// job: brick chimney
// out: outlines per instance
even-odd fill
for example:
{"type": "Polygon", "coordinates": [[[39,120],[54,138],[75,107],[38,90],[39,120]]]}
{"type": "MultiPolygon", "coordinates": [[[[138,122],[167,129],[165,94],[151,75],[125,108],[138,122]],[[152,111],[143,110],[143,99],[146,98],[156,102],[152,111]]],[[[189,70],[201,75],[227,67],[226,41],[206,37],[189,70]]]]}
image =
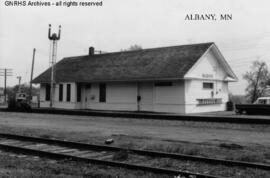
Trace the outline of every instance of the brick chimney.
{"type": "Polygon", "coordinates": [[[89,50],[89,56],[93,56],[95,52],[95,51],[94,47],[90,47],[89,50]]]}

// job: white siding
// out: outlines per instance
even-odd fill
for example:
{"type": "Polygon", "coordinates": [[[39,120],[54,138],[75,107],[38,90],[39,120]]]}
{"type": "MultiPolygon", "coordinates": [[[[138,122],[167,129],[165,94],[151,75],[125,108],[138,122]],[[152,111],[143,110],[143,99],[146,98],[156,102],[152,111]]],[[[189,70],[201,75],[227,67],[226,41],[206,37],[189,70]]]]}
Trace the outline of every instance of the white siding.
{"type": "Polygon", "coordinates": [[[173,86],[159,87],[155,87],[153,82],[144,82],[139,84],[140,89],[139,93],[141,100],[140,107],[138,108],[137,98],[138,90],[138,84],[133,82],[123,83],[106,83],[106,102],[99,102],[99,84],[97,83],[91,84],[91,89],[86,91],[83,87],[82,97],[82,101],[85,101],[85,97],[87,101],[83,108],[89,109],[104,110],[115,110],[136,111],[140,108],[140,111],[146,111],[167,112],[184,113],[184,81],[179,82],[173,82],[173,86]],[[170,100],[172,101],[170,104],[170,100]]]}
{"type": "Polygon", "coordinates": [[[106,86],[106,102],[99,102],[99,85],[98,83],[96,84],[92,84],[89,93],[90,91],[91,100],[88,100],[87,108],[89,109],[106,110],[125,110],[136,111],[137,109],[137,105],[136,101],[137,95],[137,91],[136,84],[134,83],[107,83],[106,86]]]}
{"type": "Polygon", "coordinates": [[[203,89],[202,87],[204,80],[186,80],[185,85],[185,91],[186,91],[185,95],[186,101],[186,113],[192,113],[207,112],[218,111],[222,111],[226,110],[226,103],[228,100],[228,86],[227,82],[219,81],[213,81],[214,85],[214,89],[213,90],[209,89],[203,89]],[[211,93],[212,91],[214,95],[213,98],[221,98],[222,100],[222,104],[202,105],[198,105],[198,103],[197,99],[210,98],[212,97],[211,93]]]}
{"type": "MultiPolygon", "coordinates": [[[[61,103],[59,100],[59,84],[56,85],[55,97],[54,103],[54,107],[58,108],[75,109],[85,109],[108,110],[115,110],[136,111],[140,108],[140,111],[170,112],[179,113],[185,113],[184,100],[184,81],[179,81],[175,82],[171,82],[174,84],[171,86],[154,86],[154,82],[146,82],[140,83],[138,89],[138,83],[134,82],[122,83],[106,83],[106,102],[99,102],[99,83],[92,83],[90,88],[86,89],[85,85],[82,86],[81,102],[77,102],[76,99],[77,88],[75,83],[71,83],[71,101],[69,102],[66,101],[66,83],[62,83],[63,85],[63,100],[61,103]],[[140,107],[138,107],[137,98],[139,87],[140,89],[139,93],[141,97],[140,107]]],[[[45,85],[40,90],[40,98],[44,99],[41,103],[41,107],[49,107],[49,101],[45,101],[45,85]]]]}
{"type": "Polygon", "coordinates": [[[208,79],[211,79],[224,80],[226,76],[227,76],[225,71],[222,66],[218,63],[218,61],[215,56],[213,52],[210,50],[199,60],[185,76],[185,78],[190,78],[201,79],[205,78],[202,76],[205,74],[212,75],[213,77],[208,79]]]}
{"type": "MultiPolygon", "coordinates": [[[[74,83],[60,83],[63,84],[63,101],[59,101],[59,84],[56,84],[55,87],[54,94],[53,107],[58,108],[71,109],[75,109],[80,108],[80,103],[77,103],[76,100],[76,84],[74,83]],[[70,102],[67,102],[66,99],[66,84],[71,84],[71,91],[70,102]]],[[[45,85],[41,85],[40,90],[40,107],[50,107],[50,101],[45,101],[45,96],[46,92],[45,89],[45,85]]]]}
{"type": "Polygon", "coordinates": [[[212,51],[210,49],[198,62],[185,76],[186,78],[190,78],[185,81],[185,87],[186,113],[212,112],[213,111],[222,111],[226,110],[226,103],[228,100],[228,82],[224,81],[224,80],[227,75],[223,68],[219,63],[212,51]],[[199,105],[197,99],[206,99],[209,98],[222,98],[222,104],[199,105]],[[215,85],[213,89],[203,89],[203,82],[211,82],[215,85]],[[209,77],[205,77],[206,74],[209,77]],[[211,93],[211,92],[213,92],[213,97],[211,93]]]}
{"type": "Polygon", "coordinates": [[[154,111],[159,112],[166,112],[183,113],[185,112],[185,108],[184,103],[185,105],[185,100],[184,93],[185,95],[184,81],[176,81],[178,82],[173,82],[173,85],[171,86],[155,86],[154,89],[154,94],[155,98],[154,103],[154,111]]]}
{"type": "Polygon", "coordinates": [[[111,84],[107,84],[107,102],[110,103],[115,103],[128,104],[132,104],[136,103],[136,102],[137,94],[136,96],[137,91],[136,87],[136,83],[132,83],[126,84],[122,83],[118,84],[113,84],[113,83],[111,84]]]}
{"type": "Polygon", "coordinates": [[[50,102],[49,101],[45,101],[46,97],[46,85],[45,84],[41,84],[40,87],[40,107],[49,107],[50,106],[50,102]]]}
{"type": "Polygon", "coordinates": [[[138,104],[138,110],[141,111],[153,111],[154,101],[154,86],[153,82],[141,82],[137,84],[138,90],[137,88],[138,94],[141,98],[140,102],[138,104]]]}

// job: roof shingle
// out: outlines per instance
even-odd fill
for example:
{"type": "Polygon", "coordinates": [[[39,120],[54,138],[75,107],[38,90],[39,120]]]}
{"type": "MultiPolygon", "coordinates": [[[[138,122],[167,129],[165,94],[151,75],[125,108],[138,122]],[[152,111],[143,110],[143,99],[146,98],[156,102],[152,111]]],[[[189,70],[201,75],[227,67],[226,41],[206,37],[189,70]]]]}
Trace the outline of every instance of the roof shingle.
{"type": "MultiPolygon", "coordinates": [[[[87,55],[86,56],[68,57],[61,60],[56,65],[55,82],[88,82],[111,81],[127,81],[152,80],[171,79],[169,78],[178,79],[183,78],[186,73],[206,51],[213,43],[202,43],[200,44],[186,45],[167,47],[147,49],[132,51],[120,52],[101,54],[91,56],[87,55]]],[[[34,83],[50,83],[50,68],[31,81],[34,83]]]]}

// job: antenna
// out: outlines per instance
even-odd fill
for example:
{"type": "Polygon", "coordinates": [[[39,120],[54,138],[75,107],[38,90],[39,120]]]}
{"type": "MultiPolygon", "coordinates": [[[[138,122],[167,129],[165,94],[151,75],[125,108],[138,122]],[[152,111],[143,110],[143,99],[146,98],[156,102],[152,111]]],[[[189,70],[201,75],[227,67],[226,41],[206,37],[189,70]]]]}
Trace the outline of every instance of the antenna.
{"type": "Polygon", "coordinates": [[[55,68],[57,53],[57,41],[60,40],[61,26],[60,24],[59,26],[58,35],[55,33],[51,34],[51,24],[49,24],[48,37],[48,38],[51,42],[52,48],[50,52],[51,56],[50,57],[50,62],[51,74],[50,91],[50,107],[53,107],[54,92],[55,78],[55,68]]]}

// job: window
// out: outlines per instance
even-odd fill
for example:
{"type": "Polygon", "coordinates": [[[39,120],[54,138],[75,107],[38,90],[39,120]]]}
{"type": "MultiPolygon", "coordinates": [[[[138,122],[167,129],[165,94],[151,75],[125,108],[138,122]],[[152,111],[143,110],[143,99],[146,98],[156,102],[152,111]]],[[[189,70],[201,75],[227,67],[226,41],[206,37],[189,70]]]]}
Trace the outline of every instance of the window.
{"type": "Polygon", "coordinates": [[[213,89],[214,88],[214,84],[209,82],[203,82],[203,89],[213,89]]]}
{"type": "Polygon", "coordinates": [[[69,102],[70,102],[71,89],[71,85],[69,84],[67,84],[66,98],[66,101],[69,102]]]}
{"type": "Polygon", "coordinates": [[[99,102],[106,102],[106,84],[99,84],[99,102]]]}
{"type": "Polygon", "coordinates": [[[172,82],[157,82],[156,81],[155,86],[172,86],[172,82]]]}
{"type": "Polygon", "coordinates": [[[45,89],[45,99],[46,101],[50,101],[50,84],[46,84],[45,89]]]}
{"type": "Polygon", "coordinates": [[[77,85],[77,102],[80,102],[81,100],[81,85],[79,82],[77,85]]]}
{"type": "Polygon", "coordinates": [[[59,101],[63,101],[63,84],[59,84],[59,101]]]}

